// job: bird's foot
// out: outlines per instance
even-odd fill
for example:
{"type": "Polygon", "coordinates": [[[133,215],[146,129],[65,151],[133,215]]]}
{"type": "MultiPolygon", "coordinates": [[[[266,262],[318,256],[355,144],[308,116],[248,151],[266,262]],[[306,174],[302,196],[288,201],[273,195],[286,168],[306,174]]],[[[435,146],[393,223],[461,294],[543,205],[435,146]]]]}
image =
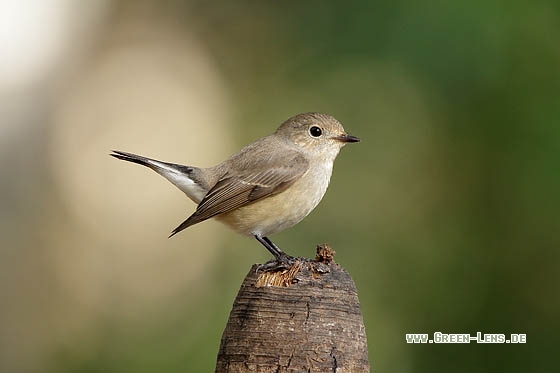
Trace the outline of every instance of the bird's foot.
{"type": "Polygon", "coordinates": [[[272,272],[280,270],[290,269],[297,261],[297,259],[293,257],[283,253],[274,259],[258,266],[256,270],[257,273],[262,272],[272,272]]]}

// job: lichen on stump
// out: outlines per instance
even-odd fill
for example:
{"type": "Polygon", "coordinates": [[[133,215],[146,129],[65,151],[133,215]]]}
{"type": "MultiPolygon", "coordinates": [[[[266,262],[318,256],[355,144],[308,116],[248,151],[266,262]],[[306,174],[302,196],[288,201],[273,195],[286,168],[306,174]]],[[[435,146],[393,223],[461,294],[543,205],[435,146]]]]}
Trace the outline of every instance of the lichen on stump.
{"type": "Polygon", "coordinates": [[[369,372],[366,334],[355,285],[349,273],[333,261],[334,252],[325,245],[317,247],[318,255],[314,260],[299,258],[292,268],[274,272],[257,273],[258,265],[252,267],[241,286],[222,337],[217,361],[216,372],[369,372]]]}

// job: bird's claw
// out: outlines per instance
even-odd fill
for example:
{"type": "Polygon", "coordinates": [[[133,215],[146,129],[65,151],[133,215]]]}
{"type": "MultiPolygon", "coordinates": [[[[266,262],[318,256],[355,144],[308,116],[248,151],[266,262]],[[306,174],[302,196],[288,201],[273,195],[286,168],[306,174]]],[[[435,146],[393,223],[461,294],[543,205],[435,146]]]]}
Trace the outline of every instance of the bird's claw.
{"type": "Polygon", "coordinates": [[[281,270],[290,269],[296,262],[296,258],[285,254],[275,257],[275,259],[259,265],[256,270],[256,273],[263,272],[271,272],[281,270]]]}

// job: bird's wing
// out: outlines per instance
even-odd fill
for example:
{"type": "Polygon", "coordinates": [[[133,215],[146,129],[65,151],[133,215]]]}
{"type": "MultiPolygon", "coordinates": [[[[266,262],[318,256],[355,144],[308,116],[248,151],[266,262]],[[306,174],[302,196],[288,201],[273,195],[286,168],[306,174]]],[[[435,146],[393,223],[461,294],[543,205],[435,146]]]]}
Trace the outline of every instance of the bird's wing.
{"type": "Polygon", "coordinates": [[[261,160],[253,167],[246,166],[246,171],[228,173],[217,182],[209,191],[200,203],[194,213],[171,233],[170,237],[188,227],[217,215],[222,214],[252,203],[260,199],[280,193],[286,189],[307,172],[309,166],[307,161],[303,155],[298,154],[281,160],[261,160]]]}

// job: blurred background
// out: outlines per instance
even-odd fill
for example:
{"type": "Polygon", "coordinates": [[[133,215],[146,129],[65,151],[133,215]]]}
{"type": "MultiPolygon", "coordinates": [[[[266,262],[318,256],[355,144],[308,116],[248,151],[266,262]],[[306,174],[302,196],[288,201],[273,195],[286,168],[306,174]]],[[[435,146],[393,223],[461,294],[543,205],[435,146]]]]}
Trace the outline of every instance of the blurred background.
{"type": "Polygon", "coordinates": [[[167,240],[169,232],[195,210],[194,204],[162,178],[144,168],[114,160],[107,155],[114,148],[169,161],[200,166],[213,166],[246,144],[273,131],[284,120],[299,112],[318,111],[334,114],[362,143],[344,148],[337,161],[328,194],[316,210],[299,225],[272,238],[292,255],[313,256],[316,244],[327,242],[337,251],[336,260],[352,274],[358,288],[367,331],[372,367],[376,372],[489,371],[549,372],[557,365],[560,299],[560,7],[556,1],[511,2],[321,1],[292,2],[252,1],[111,1],[30,0],[0,2],[0,372],[208,372],[214,369],[220,338],[239,286],[251,265],[271,258],[256,241],[240,237],[217,222],[208,221],[167,240]],[[527,333],[527,345],[406,345],[405,333],[439,333],[527,333]]]}

